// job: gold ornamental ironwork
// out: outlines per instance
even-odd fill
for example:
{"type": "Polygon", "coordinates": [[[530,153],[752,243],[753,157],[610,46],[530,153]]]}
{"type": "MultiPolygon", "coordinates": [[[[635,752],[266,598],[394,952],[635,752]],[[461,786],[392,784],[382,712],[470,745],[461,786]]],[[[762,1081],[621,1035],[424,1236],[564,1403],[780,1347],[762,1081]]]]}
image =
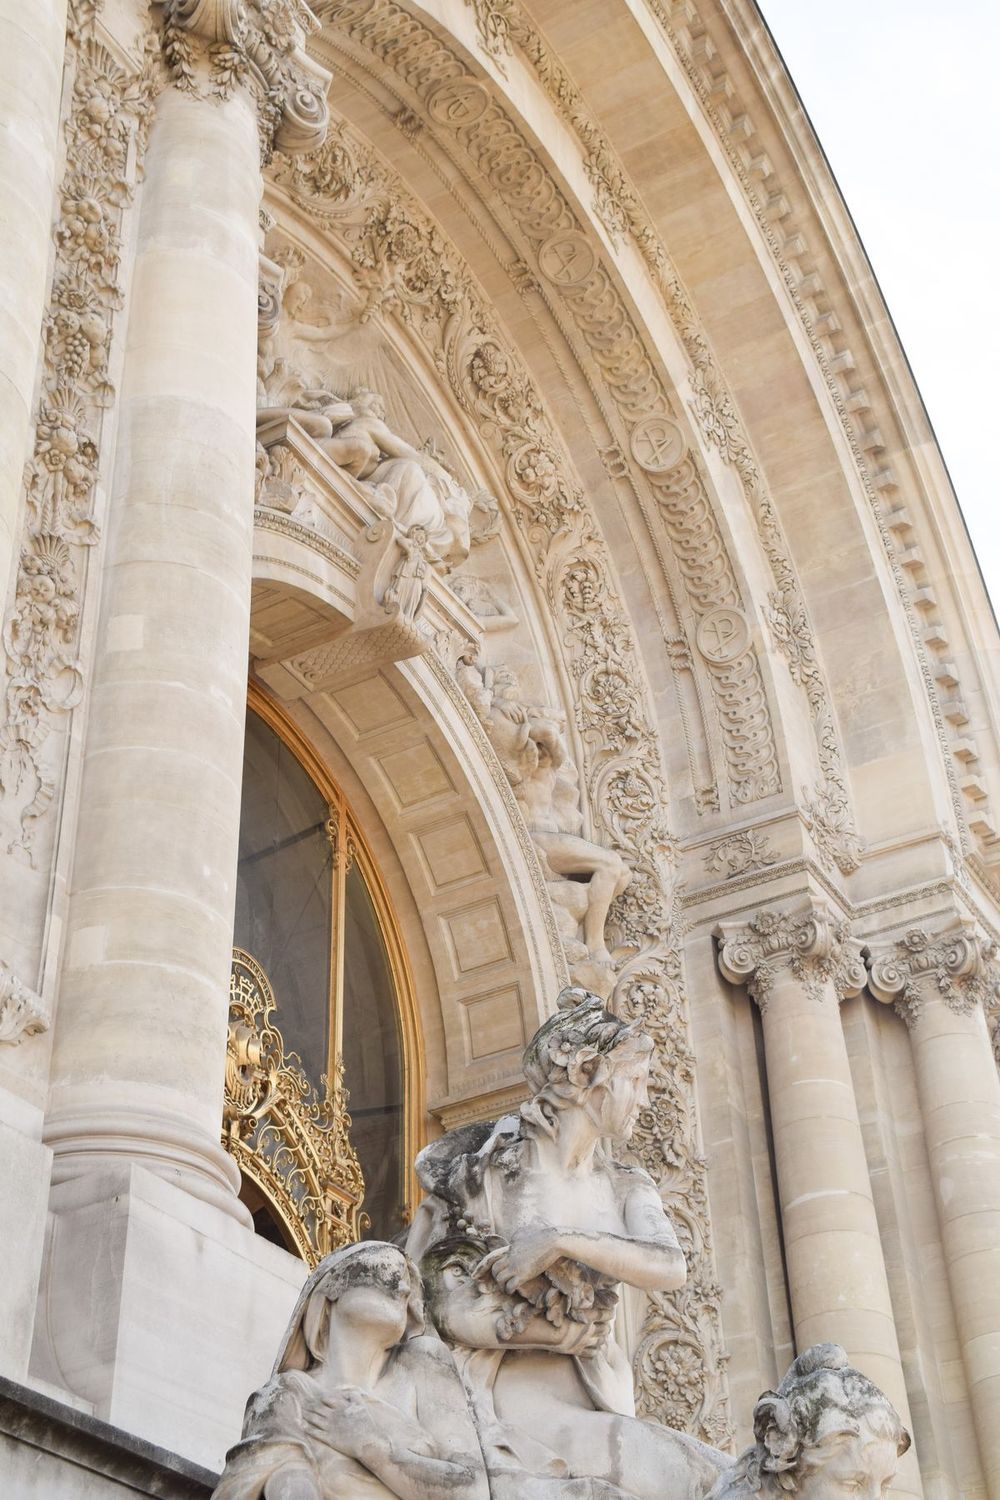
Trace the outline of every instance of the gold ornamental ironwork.
{"type": "Polygon", "coordinates": [[[349,1138],[348,1095],[343,1083],[343,1064],[339,1054],[319,1093],[309,1083],[297,1054],[286,1049],[275,1019],[276,1001],[266,973],[250,954],[239,948],[233,950],[222,1140],[242,1171],[263,1193],[298,1250],[311,1267],[332,1250],[358,1239],[368,1220],[361,1210],[364,1193],[363,1173],[349,1138]]]}

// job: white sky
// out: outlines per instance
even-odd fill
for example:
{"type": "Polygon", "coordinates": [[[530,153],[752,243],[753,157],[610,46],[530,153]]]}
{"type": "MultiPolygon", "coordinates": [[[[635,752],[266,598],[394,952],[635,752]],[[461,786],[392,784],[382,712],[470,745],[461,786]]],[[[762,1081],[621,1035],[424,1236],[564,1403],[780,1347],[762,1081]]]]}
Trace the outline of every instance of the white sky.
{"type": "Polygon", "coordinates": [[[997,480],[1000,425],[1000,84],[993,70],[1000,47],[1000,0],[773,0],[758,1],[810,117],[855,221],[910,362],[958,495],[998,616],[1000,612],[1000,484],[997,480]]]}

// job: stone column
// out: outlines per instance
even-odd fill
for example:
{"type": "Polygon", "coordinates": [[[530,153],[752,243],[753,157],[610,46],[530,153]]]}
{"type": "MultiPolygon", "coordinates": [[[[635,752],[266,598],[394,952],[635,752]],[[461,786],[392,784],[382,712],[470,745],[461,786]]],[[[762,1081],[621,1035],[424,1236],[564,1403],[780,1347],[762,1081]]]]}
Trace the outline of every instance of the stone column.
{"type": "Polygon", "coordinates": [[[914,927],[896,942],[870,950],[870,988],[878,1000],[896,1005],[909,1030],[944,1256],[989,1496],[1000,1497],[1000,1085],[984,1008],[995,1000],[1000,975],[992,945],[976,937],[969,923],[960,921],[934,933],[914,927]]]}
{"type": "Polygon", "coordinates": [[[56,1024],[46,1139],[54,1150],[53,1181],[59,1184],[112,1165],[139,1164],[238,1217],[245,1214],[235,1195],[239,1174],[219,1144],[238,835],[248,647],[254,479],[261,120],[285,150],[316,147],[325,133],[327,76],[307,62],[298,29],[279,52],[253,6],[237,0],[174,0],[165,7],[164,54],[175,75],[158,99],[147,151],[122,388],[102,604],[84,764],[77,850],[56,1024]]]}
{"type": "MultiPolygon", "coordinates": [[[[839,1008],[840,1001],[861,992],[867,978],[859,944],[851,939],[846,926],[819,904],[792,911],[761,911],[745,927],[726,923],[718,927],[720,971],[733,984],[745,984],[761,1011],[781,1222],[797,1351],[820,1341],[841,1343],[855,1365],[884,1390],[909,1426],[908,1402],[878,1225],[839,1008]]],[[[916,1495],[923,1493],[912,1454],[901,1466],[893,1492],[916,1495]]]]}
{"type": "Polygon", "coordinates": [[[27,454],[31,404],[38,356],[50,251],[55,166],[66,20],[66,0],[0,0],[0,615],[4,607],[16,553],[23,469],[27,454]]]}

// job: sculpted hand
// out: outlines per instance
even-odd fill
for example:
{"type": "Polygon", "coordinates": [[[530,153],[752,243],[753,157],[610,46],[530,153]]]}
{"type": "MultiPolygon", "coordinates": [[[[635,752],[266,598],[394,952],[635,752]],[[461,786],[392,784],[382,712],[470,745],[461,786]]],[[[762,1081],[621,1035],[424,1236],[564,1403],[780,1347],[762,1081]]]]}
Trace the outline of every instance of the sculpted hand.
{"type": "Polygon", "coordinates": [[[509,1245],[493,1252],[483,1261],[477,1271],[485,1270],[487,1261],[494,1280],[509,1294],[517,1291],[542,1274],[561,1254],[555,1230],[547,1228],[520,1230],[512,1239],[509,1245]]]}
{"type": "Polygon", "coordinates": [[[382,1405],[371,1393],[354,1386],[345,1386],[325,1396],[321,1404],[307,1406],[303,1413],[303,1420],[309,1435],[366,1465],[372,1456],[382,1451],[386,1444],[372,1413],[372,1404],[382,1405]]]}

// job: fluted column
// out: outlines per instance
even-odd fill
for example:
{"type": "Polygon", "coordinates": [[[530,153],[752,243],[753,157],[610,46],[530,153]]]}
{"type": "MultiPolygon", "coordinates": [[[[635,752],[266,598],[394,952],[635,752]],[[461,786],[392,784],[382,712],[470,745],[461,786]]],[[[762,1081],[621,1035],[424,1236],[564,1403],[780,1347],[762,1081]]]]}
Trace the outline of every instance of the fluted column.
{"type": "Polygon", "coordinates": [[[2,615],[16,551],[23,469],[27,454],[30,413],[42,323],[51,238],[54,179],[66,20],[66,0],[0,0],[0,611],[2,615]]]}
{"type": "Polygon", "coordinates": [[[977,938],[967,922],[958,921],[934,933],[915,927],[894,943],[871,948],[869,986],[878,1000],[896,1005],[909,1030],[944,1255],[989,1496],[1000,1497],[1000,1085],[984,1008],[994,1000],[1000,976],[992,945],[977,938]]]}
{"type": "MultiPolygon", "coordinates": [[[[794,911],[761,911],[745,926],[724,923],[718,928],[720,969],[729,982],[745,985],[761,1011],[782,1228],[796,1345],[799,1352],[818,1341],[841,1343],[855,1364],[885,1391],[909,1426],[908,1404],[885,1266],[839,1007],[842,999],[859,994],[867,979],[860,946],[823,906],[812,904],[794,911]]],[[[901,1466],[894,1492],[922,1494],[917,1468],[912,1458],[901,1466]]]]}
{"type": "Polygon", "coordinates": [[[304,60],[300,32],[278,50],[253,5],[236,0],[175,0],[165,7],[164,54],[175,75],[158,99],[148,144],[123,379],[107,560],[83,774],[80,824],[57,1017],[46,1138],[55,1151],[55,1183],[117,1163],[138,1163],[238,1216],[237,1171],[219,1145],[239,818],[251,582],[261,121],[269,122],[285,150],[318,145],[325,126],[325,76],[304,60]]]}

